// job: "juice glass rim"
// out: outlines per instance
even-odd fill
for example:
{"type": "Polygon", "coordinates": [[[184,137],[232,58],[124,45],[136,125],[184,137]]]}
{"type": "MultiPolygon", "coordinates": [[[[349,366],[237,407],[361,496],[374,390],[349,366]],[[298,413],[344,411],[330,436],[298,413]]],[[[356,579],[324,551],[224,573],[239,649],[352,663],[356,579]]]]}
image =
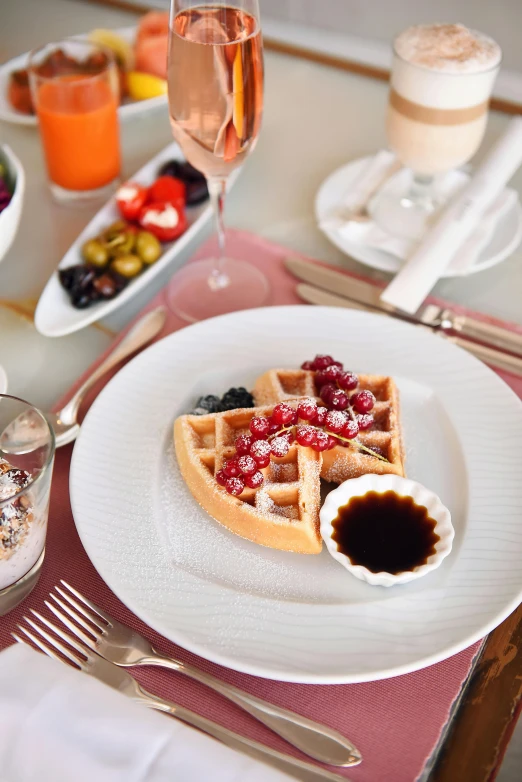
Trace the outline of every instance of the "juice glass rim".
{"type": "Polygon", "coordinates": [[[4,500],[0,500],[0,510],[4,507],[12,503],[17,499],[24,495],[38,484],[47,472],[53,461],[56,449],[56,443],[54,430],[40,409],[29,402],[13,395],[7,394],[0,394],[0,401],[6,399],[21,403],[27,407],[35,411],[44,423],[49,434],[49,451],[45,461],[40,468],[38,475],[25,486],[4,500]]]}
{"type": "MultiPolygon", "coordinates": [[[[42,81],[51,82],[57,79],[61,75],[44,76],[37,72],[34,58],[46,48],[51,47],[59,48],[66,44],[78,44],[90,47],[103,53],[107,58],[106,66],[99,72],[91,75],[79,74],[66,74],[73,77],[76,76],[81,77],[81,83],[85,83],[97,80],[105,75],[111,68],[115,68],[117,64],[115,56],[111,49],[101,44],[92,42],[87,39],[79,38],[70,36],[56,41],[52,41],[30,50],[27,67],[27,71],[34,77],[42,81]]],[[[80,81],[73,78],[70,82],[80,81]]]]}

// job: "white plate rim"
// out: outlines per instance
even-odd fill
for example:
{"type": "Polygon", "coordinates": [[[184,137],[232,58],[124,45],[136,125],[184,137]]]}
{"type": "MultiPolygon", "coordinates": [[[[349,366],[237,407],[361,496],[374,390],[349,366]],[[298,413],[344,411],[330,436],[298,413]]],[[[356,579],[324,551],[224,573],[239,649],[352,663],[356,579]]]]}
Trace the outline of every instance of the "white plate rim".
{"type": "MultiPolygon", "coordinates": [[[[155,352],[160,355],[181,335],[187,333],[186,329],[170,336],[153,346],[136,358],[110,382],[95,402],[84,423],[80,437],[76,445],[71,466],[71,499],[75,521],[82,542],[94,565],[100,574],[122,601],[144,621],[157,631],[190,651],[214,662],[247,673],[283,681],[309,683],[352,683],[382,679],[414,671],[436,663],[463,650],[482,638],[508,616],[518,605],[522,597],[522,578],[517,592],[493,617],[441,651],[425,655],[414,662],[389,668],[383,667],[370,673],[329,674],[301,671],[297,672],[272,666],[246,663],[194,642],[180,631],[167,630],[162,622],[150,616],[140,603],[116,584],[114,573],[110,572],[97,555],[89,531],[81,517],[83,510],[78,502],[79,475],[86,463],[83,450],[91,429],[108,396],[141,364],[155,352]]],[[[488,387],[488,391],[498,393],[518,413],[518,426],[522,425],[520,401],[499,377],[473,357],[455,346],[444,343],[435,336],[416,331],[415,340],[430,344],[431,351],[459,361],[467,380],[482,378],[488,387]]],[[[411,325],[388,320],[379,315],[341,310],[325,308],[315,308],[316,317],[336,315],[379,324],[380,329],[386,328],[396,333],[414,333],[411,325]]],[[[296,306],[264,308],[266,316],[281,315],[295,316],[296,306]]],[[[270,598],[254,598],[253,602],[261,601],[264,606],[277,606],[278,602],[270,598]]],[[[213,319],[210,326],[214,328],[233,316],[228,315],[213,319]]],[[[207,329],[210,320],[190,327],[194,338],[196,330],[207,329]]],[[[252,311],[238,314],[247,318],[252,311]]],[[[298,309],[309,312],[309,308],[303,306],[298,309]]]]}
{"type": "MultiPolygon", "coordinates": [[[[360,263],[368,267],[391,274],[396,274],[403,265],[399,259],[387,252],[372,248],[359,245],[344,239],[334,230],[320,227],[320,222],[324,216],[322,206],[322,202],[330,188],[333,181],[349,171],[353,167],[371,161],[372,155],[354,159],[331,172],[323,181],[317,191],[314,201],[314,212],[317,223],[322,233],[344,254],[355,259],[360,263]]],[[[441,279],[463,277],[472,275],[491,268],[509,258],[519,245],[522,239],[522,204],[518,201],[511,207],[516,216],[516,226],[510,239],[502,249],[493,254],[485,260],[479,260],[469,269],[464,271],[448,269],[441,275],[441,279]]],[[[502,219],[507,219],[505,214],[502,219]]]]}
{"type": "Polygon", "coordinates": [[[0,367],[0,394],[5,394],[7,391],[8,387],[8,383],[7,374],[5,370],[1,364],[0,367]]]}
{"type": "MultiPolygon", "coordinates": [[[[26,67],[30,53],[29,51],[14,57],[0,65],[0,120],[13,124],[35,127],[39,124],[36,115],[25,115],[10,107],[7,96],[7,88],[9,76],[12,71],[22,69],[26,67]]],[[[163,95],[141,101],[134,101],[122,104],[118,109],[118,113],[121,120],[125,120],[131,117],[140,115],[161,106],[167,105],[167,96],[163,95]]],[[[137,29],[137,25],[111,30],[130,42],[134,41],[137,29]]],[[[90,33],[83,33],[68,37],[82,40],[86,39],[90,33]]]]}

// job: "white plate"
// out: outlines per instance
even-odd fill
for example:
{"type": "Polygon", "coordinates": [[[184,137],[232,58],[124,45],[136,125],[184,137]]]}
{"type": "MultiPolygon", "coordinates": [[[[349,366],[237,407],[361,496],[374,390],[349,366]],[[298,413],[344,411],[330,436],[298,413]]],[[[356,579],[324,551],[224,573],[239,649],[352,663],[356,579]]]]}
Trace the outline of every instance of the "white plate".
{"type": "MultiPolygon", "coordinates": [[[[202,229],[211,216],[211,210],[208,200],[200,205],[186,208],[188,228],[176,241],[164,246],[163,253],[159,260],[130,282],[124,290],[113,299],[98,302],[83,310],[74,308],[67,293],[60,284],[57,272],[53,273],[39,299],[35,314],[35,325],[38,331],[46,336],[57,337],[75,332],[106,316],[127,302],[173,261],[202,229]]],[[[84,242],[94,237],[116,220],[121,219],[121,215],[117,207],[115,197],[112,197],[93,218],[79,236],[59,263],[58,268],[64,268],[82,262],[80,250],[84,242]]],[[[184,159],[179,147],[174,141],[157,155],[138,172],[129,179],[145,185],[150,185],[156,178],[161,164],[170,159],[184,159]]],[[[229,187],[233,184],[239,172],[235,170],[229,179],[229,187]]]]}
{"type": "MultiPolygon", "coordinates": [[[[520,243],[522,236],[522,209],[519,200],[500,217],[490,242],[482,251],[473,266],[464,273],[458,269],[447,268],[442,277],[446,278],[469,275],[490,268],[508,258],[520,243]]],[[[318,190],[315,201],[315,214],[317,222],[321,223],[342,201],[351,183],[355,181],[371,158],[365,157],[353,161],[335,171],[327,177],[318,190]]],[[[403,260],[388,252],[348,241],[336,231],[322,229],[325,235],[341,252],[370,267],[381,271],[396,274],[403,265],[403,260]]]]}
{"type": "Polygon", "coordinates": [[[5,371],[1,365],[0,366],[0,394],[5,394],[7,391],[8,384],[7,380],[7,376],[5,371]]]}
{"type": "MultiPolygon", "coordinates": [[[[38,125],[36,116],[24,114],[14,109],[8,99],[8,90],[10,74],[15,70],[27,68],[30,52],[26,52],[0,65],[0,120],[15,124],[34,126],[38,125]]],[[[167,95],[157,97],[141,101],[130,101],[123,104],[119,107],[119,116],[122,121],[130,117],[143,114],[167,103],[167,95]]],[[[125,28],[115,29],[114,32],[119,35],[130,43],[134,42],[137,28],[134,26],[125,28]]],[[[88,33],[71,37],[81,39],[87,39],[88,33]]]]}
{"type": "Polygon", "coordinates": [[[453,655],[485,635],[515,609],[522,597],[522,473],[522,405],[512,391],[490,370],[466,352],[421,329],[373,314],[330,308],[292,306],[251,310],[205,321],[179,331],[144,351],[116,375],[96,400],[85,421],[73,454],[70,483],[73,513],[84,547],[102,577],[129,608],[163,635],[203,657],[244,672],[280,680],[325,683],[374,680],[413,671],[453,655]],[[293,367],[318,353],[328,352],[355,370],[393,375],[400,387],[409,476],[432,489],[450,510],[456,533],[452,552],[437,570],[410,584],[383,589],[356,580],[326,552],[311,557],[272,550],[239,538],[211,519],[191,496],[178,471],[171,445],[173,419],[190,408],[200,394],[225,391],[231,384],[249,386],[268,367],[293,367]]]}

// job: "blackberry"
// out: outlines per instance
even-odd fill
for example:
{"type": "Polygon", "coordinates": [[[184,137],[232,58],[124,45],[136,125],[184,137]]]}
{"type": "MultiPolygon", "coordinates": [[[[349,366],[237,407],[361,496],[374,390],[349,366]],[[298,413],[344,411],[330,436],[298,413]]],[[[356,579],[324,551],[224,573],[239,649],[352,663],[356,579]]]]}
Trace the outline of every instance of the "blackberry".
{"type": "Polygon", "coordinates": [[[196,409],[203,409],[205,413],[212,413],[221,412],[223,409],[220,399],[214,395],[208,395],[199,398],[196,404],[196,409]]]}
{"type": "Polygon", "coordinates": [[[239,408],[253,408],[255,405],[253,396],[243,387],[229,389],[223,396],[221,402],[222,410],[231,410],[239,408]]]}

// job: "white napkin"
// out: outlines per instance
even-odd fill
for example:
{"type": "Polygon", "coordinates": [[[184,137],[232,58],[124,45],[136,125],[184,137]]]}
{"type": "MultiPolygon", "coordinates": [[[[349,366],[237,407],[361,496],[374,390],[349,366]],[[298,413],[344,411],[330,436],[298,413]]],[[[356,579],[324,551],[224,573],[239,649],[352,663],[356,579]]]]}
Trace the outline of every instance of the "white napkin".
{"type": "Polygon", "coordinates": [[[146,782],[288,782],[290,777],[229,748],[174,719],[147,709],[91,677],[16,643],[0,654],[0,782],[146,782]]]}
{"type": "MultiPolygon", "coordinates": [[[[420,242],[394,236],[388,233],[372,220],[365,222],[348,221],[341,215],[366,203],[375,186],[397,162],[395,156],[387,150],[381,150],[370,160],[356,180],[350,184],[344,199],[334,211],[320,222],[320,228],[328,232],[332,231],[337,233],[347,242],[363,245],[378,250],[387,252],[403,260],[407,260],[420,242]]],[[[461,275],[467,274],[491,239],[499,220],[517,202],[518,194],[514,189],[505,188],[477,222],[476,228],[456,253],[448,267],[452,272],[461,275]]],[[[437,192],[445,201],[455,196],[469,182],[469,176],[461,171],[451,171],[437,182],[437,192]]],[[[407,188],[410,172],[403,168],[382,186],[402,192],[407,188]]]]}

